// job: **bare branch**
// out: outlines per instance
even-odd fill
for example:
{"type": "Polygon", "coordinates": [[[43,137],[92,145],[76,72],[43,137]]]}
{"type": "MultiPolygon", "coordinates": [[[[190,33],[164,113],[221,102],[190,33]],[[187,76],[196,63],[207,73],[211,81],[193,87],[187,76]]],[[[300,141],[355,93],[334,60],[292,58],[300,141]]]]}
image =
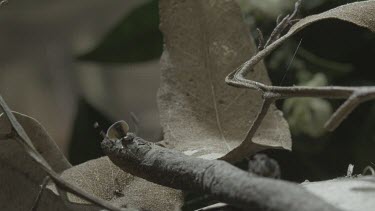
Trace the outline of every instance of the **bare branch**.
{"type": "Polygon", "coordinates": [[[292,24],[292,21],[295,17],[300,9],[300,8],[302,1],[303,0],[297,0],[296,4],[295,2],[295,7],[293,13],[289,15],[286,15],[280,22],[281,16],[278,16],[276,23],[277,23],[276,27],[274,29],[269,38],[264,46],[266,47],[271,44],[277,39],[279,38],[282,33],[286,28],[292,24]]]}
{"type": "Polygon", "coordinates": [[[101,143],[103,151],[107,154],[112,161],[123,170],[129,173],[155,183],[173,188],[189,191],[208,194],[220,201],[247,210],[253,208],[254,210],[283,211],[295,210],[304,211],[310,210],[335,211],[339,210],[306,190],[297,184],[278,180],[259,177],[244,171],[222,160],[207,160],[189,156],[174,150],[161,147],[137,137],[129,132],[126,136],[120,139],[111,139],[105,138],[101,143]]]}
{"type": "MultiPolygon", "coordinates": [[[[278,22],[278,23],[267,42],[264,49],[254,55],[237,69],[229,74],[225,79],[226,83],[235,87],[242,88],[255,89],[263,93],[273,93],[275,96],[274,100],[293,97],[314,97],[327,98],[348,99],[332,116],[328,121],[325,126],[328,130],[332,131],[361,103],[375,98],[375,87],[371,86],[354,87],[336,86],[323,86],[319,87],[297,86],[272,86],[251,80],[246,79],[247,74],[252,71],[257,64],[283,43],[290,36],[287,34],[275,40],[282,32],[285,28],[287,24],[292,24],[301,4],[301,0],[297,0],[294,11],[291,15],[288,15],[278,22]]],[[[254,127],[255,130],[258,129],[254,127]]]]}
{"type": "Polygon", "coordinates": [[[266,148],[266,147],[257,144],[251,141],[262,122],[267,112],[277,96],[271,93],[267,93],[263,94],[263,102],[261,108],[248,132],[244,141],[237,147],[232,150],[220,159],[223,159],[229,162],[233,163],[242,159],[244,157],[240,156],[246,153],[244,153],[245,150],[247,154],[251,155],[266,148]]]}
{"type": "Polygon", "coordinates": [[[278,25],[280,23],[282,16],[281,14],[277,16],[276,21],[276,25],[278,25]]]}
{"type": "Polygon", "coordinates": [[[262,96],[264,97],[263,101],[262,106],[258,114],[246,136],[245,140],[250,140],[254,137],[255,133],[259,127],[260,127],[261,123],[266,115],[271,105],[274,101],[274,99],[276,96],[271,93],[266,93],[262,96]]]}
{"type": "Polygon", "coordinates": [[[375,86],[374,88],[364,89],[358,89],[358,90],[353,92],[353,93],[336,111],[325,124],[325,128],[330,131],[332,131],[337,128],[344,119],[360,104],[366,101],[371,100],[375,98],[375,86]]]}
{"type": "Polygon", "coordinates": [[[295,4],[294,10],[292,14],[290,16],[289,21],[290,21],[295,18],[300,9],[302,4],[302,0],[297,0],[295,4]]]}

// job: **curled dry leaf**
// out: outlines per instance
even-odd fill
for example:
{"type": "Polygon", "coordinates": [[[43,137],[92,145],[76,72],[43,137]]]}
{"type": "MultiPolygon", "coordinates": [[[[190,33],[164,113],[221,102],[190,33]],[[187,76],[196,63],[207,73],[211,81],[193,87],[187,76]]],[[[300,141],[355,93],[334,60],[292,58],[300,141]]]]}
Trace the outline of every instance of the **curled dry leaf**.
{"type": "MultiPolygon", "coordinates": [[[[169,210],[174,210],[182,205],[182,193],[177,190],[155,184],[134,176],[123,171],[111,162],[108,157],[103,157],[83,163],[67,170],[62,173],[62,178],[69,182],[82,188],[87,192],[109,201],[113,204],[119,207],[132,207],[158,211],[169,210]]],[[[68,193],[68,198],[72,201],[79,203],[84,203],[82,200],[68,193]]]]}
{"type": "MultiPolygon", "coordinates": [[[[29,156],[24,150],[24,149],[14,138],[9,136],[11,132],[11,126],[3,114],[0,117],[0,137],[2,137],[0,141],[0,188],[0,206],[1,210],[26,210],[31,209],[40,189],[40,186],[43,180],[47,175],[29,156]]],[[[14,114],[31,139],[37,151],[40,152],[50,165],[56,172],[61,172],[71,167],[71,166],[64,156],[42,126],[35,119],[19,113],[14,112],[14,114]]],[[[57,198],[46,193],[51,198],[52,201],[56,201],[57,198]]]]}
{"type": "Polygon", "coordinates": [[[313,15],[307,17],[302,19],[294,25],[291,28],[285,36],[288,37],[292,35],[313,23],[324,20],[331,19],[336,19],[349,22],[361,27],[365,27],[375,33],[375,0],[370,0],[368,1],[364,1],[356,2],[340,6],[319,14],[313,15]]]}
{"type": "MultiPolygon", "coordinates": [[[[160,28],[164,34],[165,48],[161,61],[162,65],[161,87],[158,93],[158,102],[162,125],[164,129],[164,140],[174,148],[193,156],[211,159],[220,158],[243,141],[261,106],[261,95],[256,91],[242,90],[228,86],[224,80],[227,75],[255,53],[256,48],[248,29],[242,18],[240,9],[236,3],[230,0],[226,1],[210,0],[205,1],[193,0],[189,1],[171,0],[159,0],[161,24],[160,28]]],[[[272,106],[253,141],[263,146],[291,149],[291,140],[288,126],[282,115],[282,113],[272,106]]],[[[264,64],[260,63],[249,76],[254,80],[269,84],[270,82],[264,64]]],[[[246,149],[241,156],[246,157],[260,149],[258,148],[246,149]]]]}
{"type": "Polygon", "coordinates": [[[308,182],[302,184],[306,189],[317,195],[326,201],[334,205],[343,210],[352,211],[356,211],[373,210],[375,206],[375,177],[371,176],[365,176],[367,177],[349,178],[342,178],[324,181],[318,182],[308,182]]]}

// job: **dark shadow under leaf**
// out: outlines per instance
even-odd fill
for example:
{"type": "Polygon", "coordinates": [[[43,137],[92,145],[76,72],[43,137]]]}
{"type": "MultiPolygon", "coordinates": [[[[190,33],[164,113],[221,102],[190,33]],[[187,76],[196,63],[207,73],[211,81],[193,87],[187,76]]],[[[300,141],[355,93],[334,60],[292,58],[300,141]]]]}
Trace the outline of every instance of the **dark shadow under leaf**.
{"type": "Polygon", "coordinates": [[[76,116],[74,121],[73,128],[69,150],[69,159],[72,164],[75,165],[85,162],[85,161],[97,158],[103,156],[103,153],[100,146],[100,142],[101,138],[97,130],[93,126],[95,122],[98,122],[102,128],[108,128],[111,124],[112,121],[89,103],[86,99],[82,98],[79,101],[76,116]]]}

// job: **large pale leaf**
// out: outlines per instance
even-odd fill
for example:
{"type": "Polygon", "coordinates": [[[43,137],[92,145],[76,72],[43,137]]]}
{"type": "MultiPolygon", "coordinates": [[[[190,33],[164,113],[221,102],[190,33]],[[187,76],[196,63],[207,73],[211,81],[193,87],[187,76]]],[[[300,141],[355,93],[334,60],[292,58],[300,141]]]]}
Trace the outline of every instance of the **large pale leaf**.
{"type": "Polygon", "coordinates": [[[375,206],[375,176],[367,176],[366,177],[350,178],[342,178],[324,181],[318,182],[310,182],[302,184],[306,189],[319,196],[328,202],[344,210],[351,211],[355,211],[374,210],[375,206]]]}
{"type": "MultiPolygon", "coordinates": [[[[181,191],[158,185],[134,176],[123,171],[115,165],[107,157],[104,157],[89,161],[74,167],[63,172],[62,178],[80,187],[86,191],[99,197],[110,201],[115,205],[122,207],[132,207],[158,211],[169,210],[174,210],[182,205],[182,195],[181,191]]],[[[79,203],[84,203],[83,201],[69,194],[69,200],[79,203]]]]}
{"type": "MultiPolygon", "coordinates": [[[[305,182],[301,185],[309,191],[315,194],[329,203],[337,207],[341,210],[346,211],[361,211],[374,210],[375,204],[375,176],[369,176],[363,177],[361,176],[357,178],[339,178],[330,180],[315,182],[305,182]]],[[[200,210],[205,210],[211,207],[220,207],[224,203],[219,203],[209,206],[208,206],[200,210]]]]}
{"type": "MultiPolygon", "coordinates": [[[[24,148],[13,138],[6,138],[6,135],[11,132],[11,126],[3,114],[0,117],[0,135],[3,139],[0,142],[0,206],[1,210],[28,210],[32,207],[40,189],[40,185],[47,174],[34,162],[24,150],[24,148]]],[[[14,112],[14,114],[29,136],[33,143],[36,149],[47,161],[56,172],[61,172],[70,167],[72,167],[59,150],[55,143],[46,132],[42,126],[33,118],[14,112]]]]}
{"type": "MultiPolygon", "coordinates": [[[[212,159],[220,157],[239,145],[243,141],[248,130],[255,118],[260,108],[262,99],[259,92],[234,88],[225,84],[224,80],[227,75],[255,53],[255,45],[246,26],[243,21],[240,10],[234,1],[208,0],[204,1],[196,0],[185,1],[175,0],[160,0],[161,29],[164,36],[165,47],[162,59],[162,68],[161,85],[158,95],[158,103],[161,117],[161,121],[165,134],[165,140],[175,148],[191,155],[212,159]]],[[[253,141],[266,146],[281,147],[291,150],[291,141],[288,126],[280,113],[273,105],[253,141]]],[[[264,64],[260,63],[249,76],[254,80],[269,84],[270,83],[264,64]]],[[[246,149],[240,157],[244,157],[251,153],[246,149]]]]}

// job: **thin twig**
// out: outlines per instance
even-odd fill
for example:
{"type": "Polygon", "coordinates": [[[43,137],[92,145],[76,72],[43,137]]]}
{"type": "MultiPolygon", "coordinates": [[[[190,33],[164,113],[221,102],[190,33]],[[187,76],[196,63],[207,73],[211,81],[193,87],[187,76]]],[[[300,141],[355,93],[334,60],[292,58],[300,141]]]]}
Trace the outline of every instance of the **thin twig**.
{"type": "Polygon", "coordinates": [[[289,15],[288,15],[284,17],[274,29],[271,34],[265,45],[265,47],[269,46],[271,44],[277,39],[278,39],[280,35],[289,24],[288,22],[289,18],[289,15]]]}
{"type": "Polygon", "coordinates": [[[36,211],[39,205],[39,202],[49,181],[50,181],[50,177],[48,176],[47,176],[43,179],[42,183],[41,188],[37,195],[37,198],[35,200],[31,209],[31,211],[36,211]]]}
{"type": "Polygon", "coordinates": [[[303,0],[297,0],[297,2],[295,4],[294,10],[292,14],[288,15],[286,15],[280,22],[281,16],[278,16],[276,23],[277,23],[276,27],[274,29],[269,38],[264,46],[266,47],[273,43],[275,40],[279,38],[282,33],[286,28],[292,24],[293,20],[297,14],[300,9],[300,8],[302,1],[303,0]]]}
{"type": "Polygon", "coordinates": [[[280,23],[282,16],[281,14],[277,16],[276,21],[276,25],[278,25],[280,23]]]}
{"type": "Polygon", "coordinates": [[[326,124],[327,130],[332,130],[336,128],[350,112],[356,108],[359,104],[369,100],[375,99],[375,87],[373,86],[352,87],[338,86],[323,86],[319,87],[299,86],[272,86],[251,80],[246,79],[247,74],[252,71],[257,64],[283,43],[289,36],[288,34],[281,37],[273,42],[273,37],[281,33],[280,29],[297,14],[301,1],[297,1],[294,12],[289,16],[287,16],[277,25],[266,44],[265,48],[254,55],[237,69],[230,73],[225,79],[226,83],[232,86],[242,88],[255,89],[263,93],[272,93],[276,96],[275,100],[293,97],[312,97],[344,99],[348,99],[333,115],[326,124]]]}
{"type": "Polygon", "coordinates": [[[288,71],[289,71],[292,64],[296,56],[302,42],[302,38],[301,38],[297,46],[295,51],[294,52],[292,57],[286,68],[286,70],[280,82],[280,86],[282,85],[288,73],[288,71]]]}
{"type": "Polygon", "coordinates": [[[241,156],[245,153],[242,151],[246,151],[247,154],[251,155],[265,148],[251,141],[261,124],[269,109],[272,104],[277,97],[277,96],[271,93],[266,93],[264,94],[263,95],[263,102],[260,110],[250,128],[247,134],[245,139],[239,146],[232,150],[224,156],[221,159],[225,160],[229,162],[233,163],[242,159],[243,157],[241,156]]]}
{"type": "Polygon", "coordinates": [[[274,101],[275,100],[268,95],[266,93],[264,96],[264,99],[260,110],[258,114],[246,136],[245,140],[250,140],[254,137],[255,133],[260,126],[267,112],[271,105],[274,101]]]}
{"type": "Polygon", "coordinates": [[[15,140],[19,142],[24,148],[26,152],[49,176],[54,182],[58,186],[62,189],[78,196],[87,201],[106,209],[119,211],[124,210],[114,206],[108,202],[104,200],[92,195],[77,187],[67,182],[61,178],[59,174],[54,171],[43,157],[35,148],[27,134],[23,128],[17,120],[4,100],[0,94],[0,107],[4,112],[5,115],[8,119],[13,129],[16,133],[15,140]]]}
{"type": "Polygon", "coordinates": [[[336,111],[325,124],[325,128],[330,131],[332,131],[337,128],[344,119],[360,104],[366,101],[370,100],[375,99],[375,92],[372,91],[374,90],[369,90],[363,89],[353,92],[353,93],[336,111]]]}

